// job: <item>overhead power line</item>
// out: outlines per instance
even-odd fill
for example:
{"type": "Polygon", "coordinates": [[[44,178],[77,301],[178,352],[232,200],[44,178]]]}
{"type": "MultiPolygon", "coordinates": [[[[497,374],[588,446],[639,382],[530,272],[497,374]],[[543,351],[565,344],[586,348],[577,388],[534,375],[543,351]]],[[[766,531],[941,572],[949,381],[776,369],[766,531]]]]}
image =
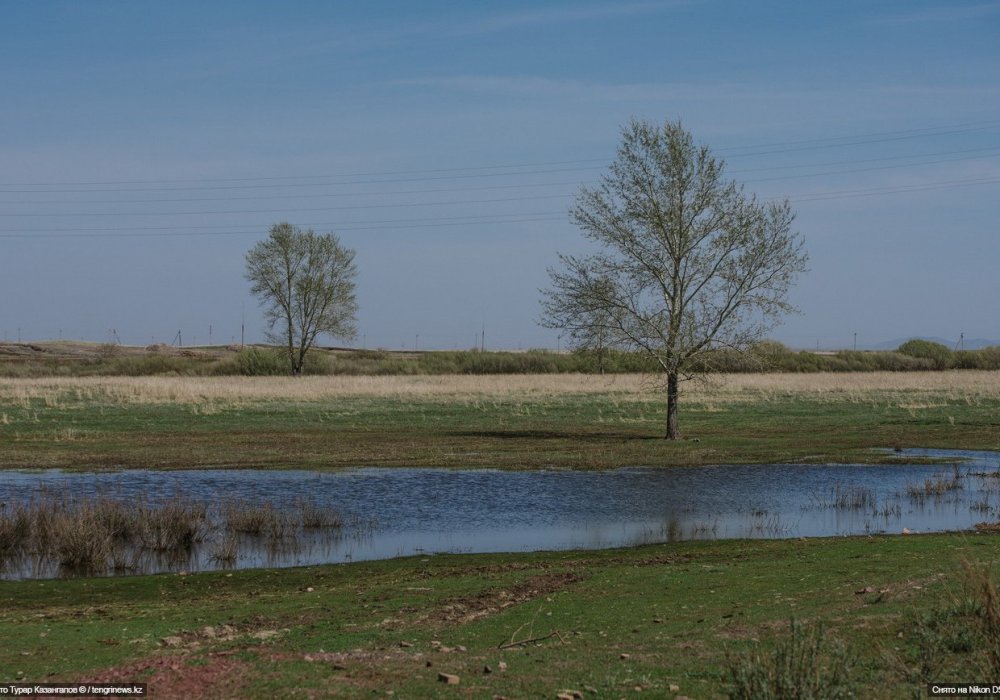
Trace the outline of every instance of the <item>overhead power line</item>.
{"type": "MultiPolygon", "coordinates": [[[[573,194],[562,194],[560,195],[543,195],[472,200],[460,200],[408,203],[397,203],[307,208],[294,210],[298,212],[331,211],[437,206],[471,204],[480,204],[566,198],[573,194]]],[[[103,217],[134,216],[171,216],[279,213],[289,213],[288,207],[279,209],[202,211],[160,212],[118,212],[104,213],[86,212],[64,213],[0,213],[1,217],[103,217]]]]}
{"type": "MultiPolygon", "coordinates": [[[[567,186],[579,186],[594,183],[586,181],[575,180],[552,182],[533,182],[450,188],[452,187],[360,192],[329,192],[323,193],[231,196],[207,197],[182,197],[139,199],[43,199],[0,201],[0,205],[5,204],[125,204],[176,203],[222,201],[245,201],[394,196],[436,193],[451,193],[567,186]]],[[[745,181],[749,183],[786,179],[795,179],[922,166],[942,163],[993,158],[1000,155],[1000,145],[973,149],[873,158],[763,167],[729,171],[734,175],[782,170],[907,160],[912,162],[876,167],[845,169],[815,173],[800,173],[770,178],[761,178],[745,181]],[[921,158],[933,158],[953,155],[960,157],[921,161],[915,160],[921,158]]],[[[31,192],[38,195],[43,192],[31,192]]]]}
{"type": "MultiPolygon", "coordinates": [[[[13,182],[0,182],[0,187],[87,187],[195,183],[261,183],[293,180],[392,177],[406,175],[438,175],[444,173],[468,173],[464,175],[447,176],[439,179],[455,179],[461,177],[473,177],[477,171],[543,167],[611,162],[609,157],[570,160],[529,162],[447,168],[396,170],[352,173],[238,177],[182,178],[13,182]]],[[[986,130],[1000,126],[1000,120],[986,120],[974,122],[908,129],[739,146],[732,146],[712,149],[719,153],[732,153],[731,157],[742,157],[857,145],[950,135],[986,130]],[[739,151],[752,151],[749,153],[735,153],[739,151]]],[[[172,188],[139,188],[132,191],[207,189],[201,186],[172,188]]],[[[88,192],[101,190],[44,190],[51,192],[88,192]]],[[[251,185],[230,185],[220,189],[254,187],[251,185]]],[[[284,186],[305,186],[311,183],[291,183],[284,186]]],[[[493,173],[481,176],[496,176],[515,173],[493,173]]],[[[1,190],[6,192],[21,193],[16,190],[1,190]]],[[[260,185],[264,187],[275,187],[281,185],[260,185]]],[[[378,180],[375,182],[389,182],[393,180],[378,180]]],[[[432,177],[415,179],[438,179],[432,177]]]]}
{"type": "Polygon", "coordinates": [[[1000,125],[1000,120],[984,121],[938,127],[932,127],[849,136],[844,136],[766,144],[755,146],[741,146],[712,149],[722,153],[740,150],[748,150],[753,152],[733,155],[737,157],[775,154],[817,149],[870,144],[973,132],[991,129],[1000,125]],[[756,149],[779,149],[777,150],[754,150],[756,149]]]}
{"type": "MultiPolygon", "coordinates": [[[[727,175],[736,175],[749,173],[808,168],[813,167],[824,167],[873,163],[889,161],[908,160],[967,154],[990,154],[985,157],[991,157],[1000,150],[1000,146],[992,145],[983,147],[926,153],[886,156],[871,158],[828,161],[816,163],[801,163],[748,168],[736,170],[727,170],[727,175]]],[[[906,165],[921,165],[926,163],[911,163],[906,165]]]]}
{"type": "MultiPolygon", "coordinates": [[[[565,218],[566,212],[562,210],[553,212],[525,212],[494,214],[487,214],[418,218],[409,217],[392,219],[370,220],[359,222],[306,222],[297,224],[302,228],[314,228],[331,227],[339,229],[341,226],[357,224],[389,224],[409,222],[430,222],[475,219],[490,219],[517,216],[542,216],[559,215],[565,218]]],[[[203,230],[242,229],[255,224],[224,224],[218,225],[196,224],[192,225],[143,226],[100,227],[78,227],[30,229],[29,232],[89,232],[146,231],[203,230]]],[[[7,231],[25,232],[20,229],[0,229],[0,232],[7,231]]]]}
{"type": "Polygon", "coordinates": [[[207,191],[225,190],[293,188],[331,186],[348,186],[366,184],[391,184],[405,182],[416,182],[473,179],[504,177],[515,175],[535,175],[605,169],[605,165],[588,167],[517,171],[494,173],[481,173],[445,176],[364,180],[349,181],[341,179],[329,182],[239,185],[217,185],[190,187],[145,187],[102,189],[59,189],[37,190],[0,189],[0,193],[11,194],[74,193],[131,192],[188,191],[196,190],[207,191]]]}
{"type": "MultiPolygon", "coordinates": [[[[787,198],[795,202],[821,201],[826,200],[873,196],[944,189],[949,189],[1000,183],[1000,177],[986,177],[942,182],[889,187],[809,193],[788,196],[787,198]]],[[[769,201],[782,200],[787,197],[771,198],[769,201]]]]}
{"type": "MultiPolygon", "coordinates": [[[[44,233],[40,234],[22,233],[0,233],[0,238],[95,238],[99,237],[118,238],[200,237],[209,236],[260,236],[260,230],[243,230],[231,231],[213,231],[201,232],[191,231],[133,232],[97,232],[72,234],[68,233],[44,233]]],[[[359,225],[349,224],[335,227],[338,232],[377,230],[431,228],[490,225],[535,222],[565,222],[566,218],[564,212],[558,212],[550,216],[502,219],[503,220],[447,221],[431,223],[415,223],[411,221],[399,224],[359,225]]]]}
{"type": "Polygon", "coordinates": [[[572,165],[586,163],[608,162],[607,158],[583,159],[525,163],[475,166],[452,168],[444,168],[331,174],[242,177],[227,177],[141,180],[92,181],[35,182],[19,183],[3,182],[0,186],[31,186],[35,187],[58,186],[66,186],[148,184],[161,184],[227,182],[251,182],[302,179],[318,179],[364,177],[372,177],[453,172],[462,172],[531,167],[544,167],[556,165],[572,165]]]}
{"type": "MultiPolygon", "coordinates": [[[[144,237],[190,237],[213,236],[260,235],[260,230],[249,231],[245,225],[225,225],[220,227],[198,226],[87,228],[20,230],[1,230],[0,238],[144,237]],[[220,228],[232,228],[241,230],[215,230],[220,228]],[[189,228],[214,230],[185,230],[189,228]]],[[[301,224],[308,227],[329,226],[340,232],[353,231],[423,228],[557,221],[566,221],[566,212],[536,212],[529,214],[516,213],[416,219],[412,218],[340,223],[334,222],[301,224]]],[[[789,199],[795,202],[819,201],[888,195],[942,189],[950,189],[1000,183],[1000,177],[986,177],[903,186],[807,193],[767,198],[767,202],[789,199]]]]}
{"type": "Polygon", "coordinates": [[[962,161],[996,158],[998,154],[994,153],[989,155],[970,156],[955,158],[948,158],[916,163],[899,164],[840,170],[827,171],[816,173],[806,173],[791,175],[752,179],[744,182],[752,184],[762,182],[819,177],[834,175],[861,173],[920,166],[962,161]]]}
{"type": "Polygon", "coordinates": [[[563,186],[576,186],[587,183],[576,180],[546,183],[525,183],[455,188],[437,188],[406,190],[363,192],[349,192],[294,194],[179,198],[135,199],[96,200],[83,199],[65,200],[34,200],[0,201],[0,204],[102,204],[177,203],[209,201],[220,201],[308,199],[344,197],[391,196],[417,194],[466,192],[563,186]]]}

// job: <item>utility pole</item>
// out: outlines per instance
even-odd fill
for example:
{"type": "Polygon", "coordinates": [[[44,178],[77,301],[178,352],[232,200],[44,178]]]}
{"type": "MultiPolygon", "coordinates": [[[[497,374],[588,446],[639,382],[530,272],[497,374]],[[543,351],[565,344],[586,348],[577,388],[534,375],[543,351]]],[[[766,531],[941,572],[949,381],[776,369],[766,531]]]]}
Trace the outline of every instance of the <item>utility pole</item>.
{"type": "Polygon", "coordinates": [[[245,301],[242,305],[241,328],[241,348],[245,346],[245,301]]]}
{"type": "Polygon", "coordinates": [[[481,344],[481,352],[485,352],[485,324],[484,322],[482,327],[481,344]]]}
{"type": "Polygon", "coordinates": [[[208,336],[209,339],[207,344],[212,345],[212,326],[211,324],[209,325],[208,336]]]}
{"type": "Polygon", "coordinates": [[[855,331],[853,335],[854,335],[854,351],[857,351],[857,332],[855,331]]]}

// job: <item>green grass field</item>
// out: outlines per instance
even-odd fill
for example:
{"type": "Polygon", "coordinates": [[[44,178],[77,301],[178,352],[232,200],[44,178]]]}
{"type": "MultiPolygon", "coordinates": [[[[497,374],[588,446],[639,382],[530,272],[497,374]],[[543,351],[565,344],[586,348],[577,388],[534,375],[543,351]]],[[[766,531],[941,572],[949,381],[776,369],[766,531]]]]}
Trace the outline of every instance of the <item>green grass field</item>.
{"type": "Polygon", "coordinates": [[[640,377],[555,376],[334,378],[187,378],[24,380],[0,380],[0,451],[4,468],[191,468],[196,467],[329,468],[351,466],[548,467],[597,468],[795,461],[826,462],[892,460],[892,455],[877,455],[872,448],[906,447],[1000,449],[1000,372],[963,372],[831,375],[736,375],[707,387],[692,386],[681,400],[681,429],[687,441],[661,441],[665,413],[661,392],[640,377]]]}
{"type": "Polygon", "coordinates": [[[960,614],[962,562],[988,562],[996,572],[1000,538],[981,534],[776,541],[690,542],[611,551],[429,557],[322,567],[98,579],[0,583],[1,678],[33,681],[95,679],[149,682],[160,696],[205,695],[216,697],[333,696],[466,697],[555,697],[561,689],[575,690],[587,697],[719,697],[731,691],[729,667],[758,641],[764,658],[788,633],[790,619],[822,625],[829,650],[842,645],[850,662],[849,685],[859,697],[900,698],[919,688],[921,653],[927,654],[927,630],[937,630],[935,679],[957,681],[970,678],[983,652],[949,640],[948,630],[932,621],[960,614]],[[439,672],[460,676],[457,687],[439,682],[439,672]]]}
{"type": "MultiPolygon", "coordinates": [[[[924,536],[676,543],[623,550],[496,555],[450,555],[307,568],[0,583],[0,681],[147,681],[161,697],[373,697],[556,697],[565,690],[588,697],[723,697],[735,690],[729,668],[753,649],[765,669],[774,647],[788,640],[793,618],[821,632],[816,671],[836,670],[839,648],[846,662],[847,689],[859,697],[917,697],[925,680],[986,680],[992,668],[988,649],[1000,648],[1000,615],[995,592],[963,593],[964,568],[986,566],[996,575],[1000,540],[992,535],[947,534],[924,536]],[[438,673],[457,675],[458,686],[440,682],[438,673]]],[[[627,465],[893,460],[877,447],[1000,448],[1000,374],[968,371],[906,374],[731,376],[710,385],[688,387],[682,403],[683,442],[662,441],[662,394],[642,378],[629,376],[341,378],[193,378],[0,380],[0,452],[4,468],[324,468],[377,465],[604,468],[627,465]]]]}

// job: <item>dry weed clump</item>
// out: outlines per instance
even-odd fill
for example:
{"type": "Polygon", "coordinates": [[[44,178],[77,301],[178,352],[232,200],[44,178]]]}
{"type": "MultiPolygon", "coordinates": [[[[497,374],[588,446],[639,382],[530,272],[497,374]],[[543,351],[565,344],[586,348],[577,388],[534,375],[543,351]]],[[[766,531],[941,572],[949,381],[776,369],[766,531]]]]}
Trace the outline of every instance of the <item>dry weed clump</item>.
{"type": "Polygon", "coordinates": [[[916,643],[902,649],[897,645],[884,649],[884,655],[900,679],[916,685],[917,695],[929,684],[957,678],[996,678],[1000,672],[1000,595],[994,570],[987,564],[975,564],[962,559],[961,592],[946,594],[938,605],[926,613],[908,619],[905,636],[916,643]]]}
{"type": "Polygon", "coordinates": [[[86,574],[137,570],[144,559],[152,557],[162,562],[185,562],[191,558],[202,543],[210,542],[209,560],[226,565],[235,562],[242,536],[266,540],[270,544],[292,543],[303,531],[338,531],[345,525],[342,516],[305,498],[283,509],[269,503],[250,504],[244,501],[224,501],[212,507],[178,496],[159,504],[150,504],[143,500],[125,501],[104,497],[85,498],[63,494],[43,493],[30,501],[0,505],[0,573],[21,567],[28,560],[61,572],[86,574]]]}
{"type": "Polygon", "coordinates": [[[821,624],[806,625],[796,620],[791,620],[789,634],[775,642],[769,653],[758,643],[748,651],[731,660],[729,670],[732,683],[729,697],[735,700],[808,700],[850,698],[855,696],[851,681],[851,669],[850,658],[844,646],[829,636],[821,624]]]}

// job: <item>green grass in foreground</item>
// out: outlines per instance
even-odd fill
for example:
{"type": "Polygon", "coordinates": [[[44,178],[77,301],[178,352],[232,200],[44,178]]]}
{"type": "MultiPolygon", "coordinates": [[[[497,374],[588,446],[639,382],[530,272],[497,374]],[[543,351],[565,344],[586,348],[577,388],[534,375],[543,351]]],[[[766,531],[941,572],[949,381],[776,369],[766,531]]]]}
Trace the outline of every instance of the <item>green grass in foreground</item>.
{"type": "Polygon", "coordinates": [[[1000,450],[1000,399],[981,398],[971,401],[959,395],[889,391],[861,397],[772,392],[758,396],[685,401],[681,410],[681,428],[688,441],[662,441],[664,406],[648,396],[573,394],[449,400],[435,398],[354,397],[312,402],[266,401],[237,404],[120,403],[67,396],[55,402],[0,403],[0,449],[4,468],[191,468],[195,467],[316,468],[367,466],[420,466],[529,468],[542,467],[604,468],[639,465],[655,466],[794,461],[889,461],[893,456],[874,454],[870,449],[899,446],[1000,450]]]}
{"type": "Polygon", "coordinates": [[[0,681],[93,680],[147,681],[159,696],[205,695],[230,697],[315,696],[367,697],[393,690],[400,697],[553,697],[562,689],[579,690],[586,697],[672,697],[671,686],[695,698],[724,696],[730,690],[730,662],[760,641],[762,656],[787,634],[790,619],[825,626],[824,640],[844,646],[850,661],[849,682],[858,697],[904,698],[919,689],[920,649],[932,627],[940,632],[933,667],[923,672],[940,681],[984,680],[972,674],[975,652],[965,649],[960,626],[946,631],[929,614],[962,599],[960,562],[988,563],[996,574],[1000,539],[991,535],[948,535],[768,541],[689,542],[621,550],[503,555],[436,556],[334,566],[178,575],[0,583],[0,681]],[[439,671],[460,676],[461,684],[449,687],[437,681],[439,671]],[[538,641],[501,650],[499,645],[532,638],[538,641]]]}

